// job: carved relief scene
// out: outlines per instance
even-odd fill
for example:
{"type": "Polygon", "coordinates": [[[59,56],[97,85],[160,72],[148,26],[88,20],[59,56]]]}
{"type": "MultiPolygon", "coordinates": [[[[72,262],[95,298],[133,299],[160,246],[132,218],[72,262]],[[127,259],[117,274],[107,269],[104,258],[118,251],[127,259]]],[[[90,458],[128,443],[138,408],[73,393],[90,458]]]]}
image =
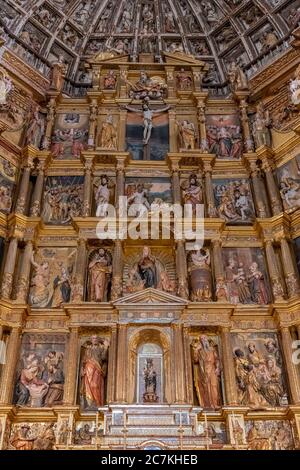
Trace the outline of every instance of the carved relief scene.
{"type": "Polygon", "coordinates": [[[207,115],[207,135],[209,152],[217,155],[217,158],[226,159],[240,159],[242,155],[244,146],[242,132],[239,120],[236,115],[230,115],[226,116],[222,115],[207,115]]]}
{"type": "Polygon", "coordinates": [[[224,268],[229,297],[230,302],[235,303],[250,304],[267,305],[270,301],[270,296],[269,281],[263,253],[261,249],[257,248],[225,248],[223,251],[223,258],[224,268]]]}
{"type": "Polygon", "coordinates": [[[254,408],[279,407],[288,405],[288,394],[286,384],[286,378],[283,360],[277,335],[273,333],[233,333],[232,340],[238,396],[239,403],[254,408]]]}
{"type": "Polygon", "coordinates": [[[45,223],[48,224],[59,225],[70,224],[73,217],[77,217],[81,215],[82,211],[83,189],[84,177],[78,176],[57,176],[55,177],[48,177],[46,180],[44,192],[43,206],[41,215],[45,223]]]}
{"type": "Polygon", "coordinates": [[[16,168],[8,161],[2,158],[0,160],[0,211],[5,213],[9,213],[12,207],[13,200],[14,196],[14,191],[16,182],[17,172],[16,168]]]}
{"type": "Polygon", "coordinates": [[[214,192],[214,196],[218,213],[221,218],[225,219],[228,224],[235,224],[239,225],[252,223],[255,217],[255,210],[251,191],[250,182],[246,180],[213,180],[214,192]]]}
{"type": "Polygon", "coordinates": [[[59,160],[68,159],[79,159],[82,151],[87,149],[88,135],[88,115],[80,114],[75,110],[71,109],[70,112],[63,114],[58,114],[52,136],[51,143],[51,152],[54,158],[59,160]]]}
{"type": "Polygon", "coordinates": [[[48,334],[40,335],[28,334],[23,335],[20,359],[17,368],[14,395],[14,402],[17,406],[22,407],[40,408],[41,407],[52,407],[63,403],[65,377],[64,372],[66,339],[66,335],[54,335],[48,334]]]}
{"type": "Polygon", "coordinates": [[[280,193],[285,210],[291,211],[299,207],[300,203],[300,156],[298,156],[276,170],[279,185],[280,193]]]}

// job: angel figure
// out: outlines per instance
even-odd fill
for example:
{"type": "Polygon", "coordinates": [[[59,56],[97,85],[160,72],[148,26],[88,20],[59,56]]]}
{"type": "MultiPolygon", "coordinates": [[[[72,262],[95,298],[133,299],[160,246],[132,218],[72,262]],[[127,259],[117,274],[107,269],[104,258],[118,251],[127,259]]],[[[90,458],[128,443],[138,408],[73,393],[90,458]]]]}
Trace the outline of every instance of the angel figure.
{"type": "Polygon", "coordinates": [[[98,180],[98,178],[94,181],[95,189],[95,199],[97,207],[96,212],[96,217],[106,217],[108,212],[108,206],[110,201],[111,195],[111,191],[114,186],[113,182],[105,175],[102,175],[98,180]]]}
{"type": "Polygon", "coordinates": [[[149,143],[152,134],[153,124],[153,118],[155,114],[160,114],[165,112],[169,110],[170,106],[169,105],[159,109],[153,110],[150,109],[149,104],[149,99],[145,99],[142,106],[142,110],[128,106],[126,106],[126,109],[131,112],[133,112],[137,114],[142,116],[144,120],[144,127],[143,144],[146,145],[149,143]]]}
{"type": "Polygon", "coordinates": [[[60,272],[55,278],[53,282],[53,287],[52,308],[59,308],[64,303],[69,303],[71,298],[72,284],[71,277],[73,269],[74,264],[70,261],[76,253],[76,250],[73,250],[68,256],[68,264],[67,268],[61,261],[58,264],[60,268],[60,272]]]}
{"type": "Polygon", "coordinates": [[[34,253],[31,258],[31,263],[35,270],[31,285],[31,290],[29,298],[32,306],[39,308],[43,308],[47,307],[51,298],[52,294],[50,287],[50,267],[48,261],[43,261],[39,263],[34,259],[34,253]]]}

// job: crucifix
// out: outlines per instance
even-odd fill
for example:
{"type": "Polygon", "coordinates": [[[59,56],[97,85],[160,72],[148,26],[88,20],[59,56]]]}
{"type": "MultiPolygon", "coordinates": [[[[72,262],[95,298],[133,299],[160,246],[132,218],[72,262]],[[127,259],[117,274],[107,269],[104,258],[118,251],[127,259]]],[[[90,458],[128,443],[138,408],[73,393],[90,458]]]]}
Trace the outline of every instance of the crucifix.
{"type": "Polygon", "coordinates": [[[170,109],[169,105],[159,109],[154,110],[150,109],[149,102],[149,100],[145,99],[142,106],[142,109],[137,108],[129,106],[126,106],[126,109],[131,112],[133,112],[143,117],[144,122],[143,145],[146,146],[148,145],[152,134],[153,124],[153,118],[155,114],[160,114],[169,110],[170,109]]]}

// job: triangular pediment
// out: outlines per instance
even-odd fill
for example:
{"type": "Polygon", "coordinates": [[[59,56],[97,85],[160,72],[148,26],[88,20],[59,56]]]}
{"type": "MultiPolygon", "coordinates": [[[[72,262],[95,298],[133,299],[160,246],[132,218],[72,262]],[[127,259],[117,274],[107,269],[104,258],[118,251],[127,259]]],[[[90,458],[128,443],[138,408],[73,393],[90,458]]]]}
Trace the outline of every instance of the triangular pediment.
{"type": "Polygon", "coordinates": [[[168,305],[172,304],[179,305],[187,305],[188,301],[174,295],[152,288],[148,288],[140,292],[129,294],[113,302],[113,305],[118,306],[133,304],[138,304],[143,305],[147,304],[164,305],[168,305]]]}
{"type": "Polygon", "coordinates": [[[208,65],[204,62],[194,58],[194,56],[188,54],[176,52],[174,53],[165,52],[163,53],[165,60],[167,64],[179,65],[183,65],[185,62],[188,66],[189,65],[197,66],[203,68],[207,66],[208,65]]]}
{"type": "Polygon", "coordinates": [[[95,54],[92,58],[87,61],[90,64],[98,64],[103,63],[118,64],[126,62],[128,62],[129,59],[128,54],[124,55],[119,55],[113,52],[109,51],[104,51],[106,52],[99,52],[95,54]]]}

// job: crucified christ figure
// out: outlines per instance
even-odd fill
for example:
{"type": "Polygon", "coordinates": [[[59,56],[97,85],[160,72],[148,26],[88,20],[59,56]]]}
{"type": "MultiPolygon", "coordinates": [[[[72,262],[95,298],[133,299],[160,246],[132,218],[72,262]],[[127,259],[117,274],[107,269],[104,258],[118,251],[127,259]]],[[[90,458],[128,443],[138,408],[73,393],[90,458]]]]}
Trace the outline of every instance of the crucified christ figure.
{"type": "Polygon", "coordinates": [[[144,100],[144,102],[142,106],[142,111],[140,111],[136,108],[128,106],[125,107],[129,111],[134,112],[144,117],[144,127],[143,144],[146,145],[148,144],[152,133],[153,125],[153,120],[154,114],[159,114],[167,111],[171,108],[169,105],[164,107],[160,109],[152,110],[150,108],[147,100],[144,100]]]}

